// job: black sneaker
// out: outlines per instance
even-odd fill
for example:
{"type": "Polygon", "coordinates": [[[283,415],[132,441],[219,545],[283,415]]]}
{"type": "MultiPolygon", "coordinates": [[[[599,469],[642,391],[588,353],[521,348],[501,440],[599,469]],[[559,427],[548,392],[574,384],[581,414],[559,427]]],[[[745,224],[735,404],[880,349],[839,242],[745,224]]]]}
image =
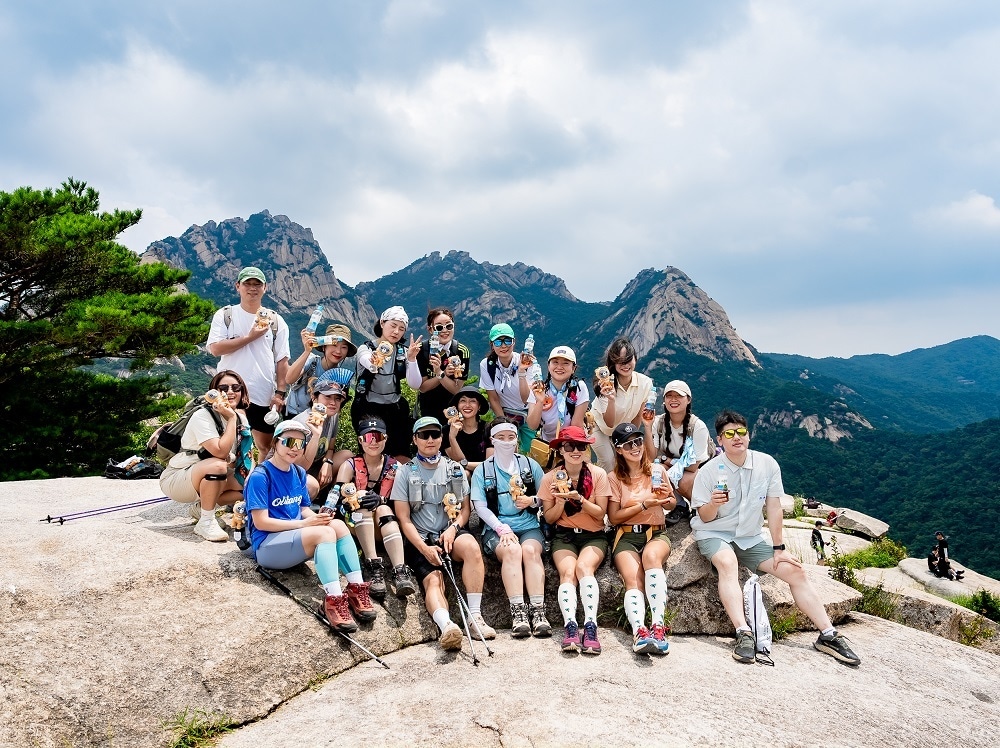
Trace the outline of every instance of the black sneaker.
{"type": "Polygon", "coordinates": [[[732,655],[735,660],[742,663],[751,663],[755,662],[756,645],[754,637],[752,633],[748,631],[737,632],[736,643],[732,655]]]}
{"type": "Polygon", "coordinates": [[[393,568],[395,583],[395,594],[400,597],[405,597],[416,593],[417,589],[416,581],[412,571],[406,564],[401,564],[393,568]]]}
{"type": "Polygon", "coordinates": [[[527,611],[527,606],[523,603],[511,603],[510,608],[512,623],[511,631],[514,638],[521,638],[530,636],[531,632],[527,611]]]}
{"type": "Polygon", "coordinates": [[[861,660],[853,651],[847,638],[834,631],[829,637],[825,637],[821,634],[814,644],[814,648],[821,652],[828,654],[840,661],[852,666],[857,666],[861,660]]]}
{"type": "Polygon", "coordinates": [[[364,561],[369,574],[370,596],[380,599],[384,597],[387,589],[385,577],[385,571],[383,561],[380,557],[364,561]]]}
{"type": "Polygon", "coordinates": [[[543,604],[532,604],[529,608],[529,615],[532,634],[536,637],[547,637],[551,636],[552,628],[551,624],[548,622],[543,604]]]}

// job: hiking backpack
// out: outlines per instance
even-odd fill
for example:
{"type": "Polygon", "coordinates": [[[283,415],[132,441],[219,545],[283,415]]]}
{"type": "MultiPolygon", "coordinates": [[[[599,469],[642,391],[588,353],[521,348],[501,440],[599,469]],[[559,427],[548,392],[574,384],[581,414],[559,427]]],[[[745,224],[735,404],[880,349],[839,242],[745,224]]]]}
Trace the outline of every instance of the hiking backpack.
{"type": "MultiPolygon", "coordinates": [[[[194,414],[201,408],[207,409],[213,419],[220,436],[224,432],[225,426],[220,415],[206,402],[202,394],[187,402],[180,416],[177,420],[163,425],[154,432],[147,443],[147,454],[165,464],[174,456],[182,451],[192,453],[188,450],[182,450],[181,441],[184,432],[194,414]]],[[[196,453],[203,459],[209,455],[203,454],[204,450],[200,449],[196,453]]]]}

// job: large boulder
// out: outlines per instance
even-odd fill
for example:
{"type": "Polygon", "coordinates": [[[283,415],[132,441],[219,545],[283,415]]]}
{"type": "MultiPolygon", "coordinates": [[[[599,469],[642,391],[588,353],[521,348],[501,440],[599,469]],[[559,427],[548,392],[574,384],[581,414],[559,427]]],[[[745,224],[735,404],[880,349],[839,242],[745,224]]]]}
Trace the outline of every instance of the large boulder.
{"type": "Polygon", "coordinates": [[[873,539],[883,538],[889,531],[889,525],[881,520],[861,513],[854,510],[842,509],[835,522],[838,528],[851,531],[873,539]]]}

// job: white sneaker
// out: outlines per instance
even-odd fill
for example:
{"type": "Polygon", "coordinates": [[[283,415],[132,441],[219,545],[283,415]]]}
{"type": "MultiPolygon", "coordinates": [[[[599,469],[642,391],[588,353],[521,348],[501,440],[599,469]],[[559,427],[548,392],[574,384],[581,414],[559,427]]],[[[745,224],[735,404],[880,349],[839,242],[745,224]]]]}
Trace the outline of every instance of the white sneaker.
{"type": "Polygon", "coordinates": [[[496,638],[497,633],[495,629],[485,623],[481,613],[474,613],[469,622],[471,634],[476,637],[481,633],[483,638],[492,640],[496,638]]]}
{"type": "Polygon", "coordinates": [[[199,520],[193,528],[196,534],[207,540],[215,542],[223,542],[228,541],[229,537],[227,533],[220,527],[214,516],[208,520],[199,520]]]}
{"type": "Polygon", "coordinates": [[[463,636],[461,628],[453,622],[449,622],[439,637],[439,643],[443,650],[460,650],[462,647],[463,636]]]}

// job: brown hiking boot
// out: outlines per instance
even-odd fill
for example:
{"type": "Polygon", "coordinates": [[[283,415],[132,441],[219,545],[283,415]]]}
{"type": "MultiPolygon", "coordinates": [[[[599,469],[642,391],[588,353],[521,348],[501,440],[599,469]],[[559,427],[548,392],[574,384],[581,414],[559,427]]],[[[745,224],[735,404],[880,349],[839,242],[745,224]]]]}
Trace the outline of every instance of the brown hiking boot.
{"type": "Polygon", "coordinates": [[[376,620],[377,615],[370,598],[370,585],[367,583],[348,583],[346,591],[346,596],[351,610],[358,621],[365,622],[371,622],[376,620]]]}
{"type": "Polygon", "coordinates": [[[332,627],[341,632],[348,633],[356,631],[358,627],[351,614],[346,595],[326,595],[323,606],[323,610],[332,627]]]}

